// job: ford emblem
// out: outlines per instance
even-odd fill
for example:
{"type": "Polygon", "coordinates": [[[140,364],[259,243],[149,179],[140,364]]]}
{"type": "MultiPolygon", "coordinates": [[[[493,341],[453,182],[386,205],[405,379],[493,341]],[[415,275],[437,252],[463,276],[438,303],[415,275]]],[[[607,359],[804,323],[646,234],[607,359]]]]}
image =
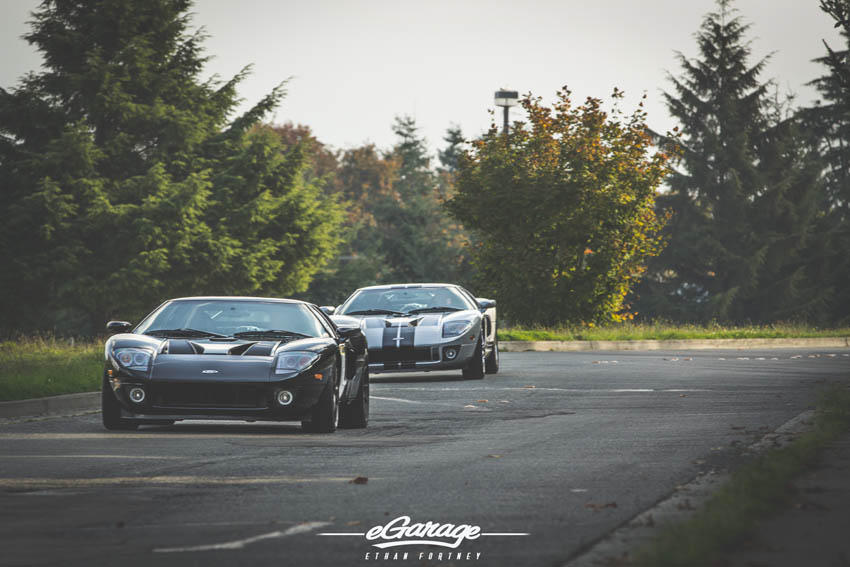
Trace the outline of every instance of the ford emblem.
{"type": "Polygon", "coordinates": [[[219,372],[218,370],[212,369],[206,369],[208,370],[203,370],[202,373],[207,374],[214,374],[219,372]]]}

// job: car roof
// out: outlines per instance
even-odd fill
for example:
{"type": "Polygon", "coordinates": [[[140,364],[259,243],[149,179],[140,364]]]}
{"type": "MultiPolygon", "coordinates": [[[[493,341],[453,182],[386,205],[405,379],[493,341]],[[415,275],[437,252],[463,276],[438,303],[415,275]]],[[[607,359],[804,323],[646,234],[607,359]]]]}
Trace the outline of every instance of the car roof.
{"type": "Polygon", "coordinates": [[[460,287],[456,284],[444,283],[411,283],[407,284],[388,284],[371,286],[360,288],[356,291],[369,290],[398,289],[423,288],[440,287],[460,287]]]}
{"type": "Polygon", "coordinates": [[[228,301],[265,302],[294,303],[295,304],[309,304],[311,303],[299,300],[284,298],[257,297],[249,296],[193,296],[191,297],[183,297],[170,299],[169,301],[203,300],[205,301],[214,300],[228,301]]]}

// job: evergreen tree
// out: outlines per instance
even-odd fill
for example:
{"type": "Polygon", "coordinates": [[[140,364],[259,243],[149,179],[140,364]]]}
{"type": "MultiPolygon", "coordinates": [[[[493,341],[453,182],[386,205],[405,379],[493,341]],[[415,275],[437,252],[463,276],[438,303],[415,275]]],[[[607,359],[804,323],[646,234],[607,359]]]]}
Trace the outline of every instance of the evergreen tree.
{"type": "Polygon", "coordinates": [[[680,55],[683,72],[681,78],[672,78],[674,93],[664,93],[671,113],[682,123],[682,167],[669,178],[670,193],[659,199],[659,205],[674,212],[665,232],[670,244],[651,264],[649,273],[639,290],[638,310],[644,314],[688,321],[768,321],[809,317],[824,312],[830,293],[811,279],[808,265],[816,219],[819,190],[817,161],[801,141],[799,125],[769,96],[771,84],[759,79],[767,59],[749,65],[751,51],[744,37],[750,27],[734,16],[730,0],[718,0],[719,12],[707,14],[697,35],[700,57],[692,61],[680,55]]]}
{"type": "Polygon", "coordinates": [[[830,313],[833,323],[846,324],[850,318],[850,288],[847,284],[850,279],[850,255],[846,254],[850,247],[850,0],[821,0],[821,7],[835,22],[835,27],[839,29],[844,43],[841,49],[833,49],[830,45],[826,45],[827,54],[815,61],[826,67],[827,74],[812,81],[823,99],[821,103],[804,111],[803,115],[814,130],[816,137],[816,147],[822,153],[825,163],[824,179],[826,199],[821,205],[823,216],[820,223],[820,229],[826,236],[827,241],[818,257],[823,258],[818,275],[821,281],[835,289],[835,296],[830,313]]]}
{"type": "Polygon", "coordinates": [[[245,72],[224,83],[200,79],[204,62],[201,32],[189,34],[189,0],[45,0],[33,15],[32,31],[24,37],[44,55],[44,71],[25,76],[18,87],[0,91],[0,177],[6,222],[0,230],[0,262],[9,267],[0,278],[0,304],[5,332],[54,328],[97,333],[109,316],[136,317],[167,296],[201,293],[269,293],[285,295],[305,288],[312,274],[335,250],[333,227],[340,217],[336,203],[321,199],[320,187],[303,180],[303,151],[284,152],[280,141],[255,125],[285,94],[280,86],[242,116],[229,120],[238,103],[236,88],[245,72]]]}
{"type": "Polygon", "coordinates": [[[386,157],[396,163],[398,168],[393,188],[395,198],[378,201],[374,215],[383,229],[381,249],[393,271],[393,277],[398,281],[451,281],[456,279],[463,260],[462,251],[453,241],[452,224],[440,205],[437,174],[431,169],[426,142],[418,133],[418,128],[411,117],[397,117],[392,129],[400,140],[386,157]]]}
{"type": "Polygon", "coordinates": [[[318,303],[339,303],[358,287],[383,283],[425,281],[467,282],[469,269],[463,230],[444,212],[440,190],[448,180],[449,172],[432,170],[426,142],[419,134],[415,121],[409,117],[399,117],[392,126],[399,140],[392,149],[382,154],[373,144],[343,152],[332,186],[349,211],[342,235],[346,243],[337,259],[320,273],[304,297],[318,303]]]}

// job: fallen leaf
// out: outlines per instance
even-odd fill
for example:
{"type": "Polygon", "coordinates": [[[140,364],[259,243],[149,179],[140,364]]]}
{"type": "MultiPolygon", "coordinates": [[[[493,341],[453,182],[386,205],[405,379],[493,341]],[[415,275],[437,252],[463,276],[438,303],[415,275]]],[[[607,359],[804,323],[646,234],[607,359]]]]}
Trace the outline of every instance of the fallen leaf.
{"type": "Polygon", "coordinates": [[[495,454],[488,454],[490,455],[486,455],[490,458],[501,458],[502,456],[503,455],[495,454]]]}
{"type": "Polygon", "coordinates": [[[368,477],[358,476],[348,482],[351,484],[367,484],[368,482],[368,477]]]}
{"type": "Polygon", "coordinates": [[[360,524],[361,522],[358,520],[354,520],[346,523],[346,526],[355,526],[360,524]]]}
{"type": "Polygon", "coordinates": [[[462,407],[466,408],[474,408],[477,406],[473,405],[466,405],[462,407]]]}
{"type": "Polygon", "coordinates": [[[596,503],[591,502],[585,504],[584,507],[588,509],[600,510],[607,508],[616,508],[618,507],[616,502],[596,503]]]}
{"type": "Polygon", "coordinates": [[[693,464],[700,465],[707,463],[706,462],[706,461],[702,459],[697,459],[690,462],[693,464]]]}
{"type": "Polygon", "coordinates": [[[479,403],[488,403],[488,400],[486,399],[480,399],[476,402],[479,403]]]}
{"type": "Polygon", "coordinates": [[[522,387],[528,389],[533,389],[537,387],[534,385],[526,385],[522,387]]]}
{"type": "Polygon", "coordinates": [[[510,403],[509,400],[500,400],[499,403],[510,403]]]}
{"type": "Polygon", "coordinates": [[[686,397],[686,394],[680,394],[679,397],[682,398],[686,397]]]}
{"type": "Polygon", "coordinates": [[[601,362],[599,361],[592,361],[592,364],[598,364],[601,362]]]}

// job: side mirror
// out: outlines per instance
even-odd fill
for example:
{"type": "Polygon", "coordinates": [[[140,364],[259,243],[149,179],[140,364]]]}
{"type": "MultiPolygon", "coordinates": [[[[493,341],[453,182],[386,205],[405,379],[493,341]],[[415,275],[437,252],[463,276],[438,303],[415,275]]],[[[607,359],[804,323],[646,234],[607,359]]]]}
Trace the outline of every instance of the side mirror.
{"type": "Polygon", "coordinates": [[[496,307],[496,301],[491,299],[481,298],[476,298],[480,309],[485,310],[496,307]]]}
{"type": "Polygon", "coordinates": [[[332,306],[321,306],[319,309],[324,313],[329,316],[334,314],[337,308],[332,306]]]}
{"type": "Polygon", "coordinates": [[[111,321],[107,323],[106,328],[108,332],[114,334],[125,333],[130,331],[132,327],[132,323],[125,321],[111,321]]]}
{"type": "Polygon", "coordinates": [[[360,327],[349,327],[346,326],[342,327],[338,327],[338,330],[340,337],[346,339],[355,337],[359,335],[361,331],[360,327]]]}

